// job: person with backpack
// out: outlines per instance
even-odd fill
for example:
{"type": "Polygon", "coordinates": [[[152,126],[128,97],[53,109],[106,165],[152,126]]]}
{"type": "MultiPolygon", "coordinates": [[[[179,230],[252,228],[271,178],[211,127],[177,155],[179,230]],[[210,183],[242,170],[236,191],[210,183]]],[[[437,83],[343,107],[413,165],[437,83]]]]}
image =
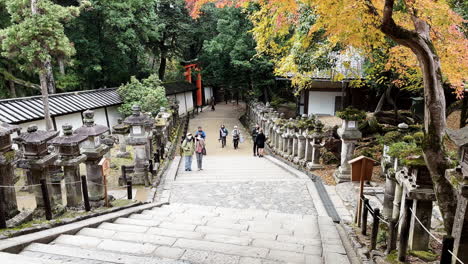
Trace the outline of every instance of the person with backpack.
{"type": "Polygon", "coordinates": [[[252,132],[253,146],[253,155],[256,156],[257,156],[258,152],[258,148],[256,139],[258,134],[259,134],[259,130],[260,128],[258,124],[256,124],[256,125],[252,132]]]}
{"type": "Polygon", "coordinates": [[[198,129],[195,134],[195,138],[199,135],[201,135],[203,139],[206,139],[206,134],[203,130],[201,126],[199,126],[198,129]]]}
{"type": "Polygon", "coordinates": [[[195,145],[195,150],[197,161],[198,171],[201,171],[202,169],[202,165],[203,155],[206,155],[205,142],[205,140],[200,136],[202,135],[198,135],[196,138],[195,145]]]}
{"type": "Polygon", "coordinates": [[[221,124],[221,127],[219,131],[219,140],[220,140],[222,144],[222,148],[224,148],[226,145],[226,139],[228,135],[228,131],[223,124],[222,126],[221,124]]]}
{"type": "Polygon", "coordinates": [[[191,167],[193,155],[195,148],[194,138],[193,138],[191,133],[187,133],[187,135],[183,142],[182,143],[181,147],[183,151],[183,155],[185,159],[185,171],[192,171],[191,167]]]}
{"type": "Polygon", "coordinates": [[[234,149],[237,149],[238,147],[241,134],[241,133],[237,126],[234,126],[234,128],[232,132],[233,141],[234,149]]]}
{"type": "Polygon", "coordinates": [[[263,128],[262,130],[260,127],[259,132],[256,138],[256,144],[258,147],[258,157],[263,157],[264,155],[264,147],[266,139],[266,137],[263,132],[263,128]]]}

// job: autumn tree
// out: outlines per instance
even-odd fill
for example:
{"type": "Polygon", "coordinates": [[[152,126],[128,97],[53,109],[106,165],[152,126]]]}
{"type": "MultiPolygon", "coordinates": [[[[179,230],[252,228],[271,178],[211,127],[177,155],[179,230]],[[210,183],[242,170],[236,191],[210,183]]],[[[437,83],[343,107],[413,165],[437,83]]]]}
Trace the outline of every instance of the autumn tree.
{"type": "Polygon", "coordinates": [[[463,19],[449,7],[446,1],[423,0],[405,0],[401,1],[387,0],[330,0],[326,1],[312,0],[245,0],[239,1],[221,0],[186,0],[188,6],[192,11],[192,16],[197,16],[201,6],[207,2],[215,2],[219,5],[245,5],[252,2],[260,6],[268,17],[266,21],[260,20],[256,27],[263,27],[263,30],[254,31],[260,53],[273,48],[282,49],[275,45],[277,38],[270,41],[268,36],[270,32],[282,33],[284,37],[289,34],[290,25],[297,25],[302,6],[311,7],[316,17],[315,23],[308,28],[307,38],[302,38],[300,43],[292,43],[301,46],[312,45],[315,34],[324,34],[330,47],[338,46],[358,48],[365,56],[374,48],[383,47],[393,42],[394,46],[390,48],[388,63],[397,68],[404,69],[414,69],[421,72],[425,103],[425,137],[423,147],[424,157],[434,183],[436,195],[444,220],[445,230],[451,234],[456,206],[456,196],[451,185],[444,176],[446,170],[449,166],[449,161],[445,152],[443,143],[446,125],[446,109],[443,85],[444,81],[450,84],[454,91],[461,97],[468,70],[468,42],[461,29],[463,19]]]}

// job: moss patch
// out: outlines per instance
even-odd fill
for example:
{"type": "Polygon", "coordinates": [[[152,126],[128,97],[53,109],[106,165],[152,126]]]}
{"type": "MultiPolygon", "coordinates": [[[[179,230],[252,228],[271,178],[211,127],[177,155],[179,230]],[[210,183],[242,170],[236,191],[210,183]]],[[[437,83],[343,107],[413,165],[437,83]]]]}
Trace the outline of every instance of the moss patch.
{"type": "Polygon", "coordinates": [[[438,259],[438,255],[432,252],[428,251],[409,251],[409,254],[419,258],[420,259],[427,262],[431,261],[435,261],[438,259]]]}

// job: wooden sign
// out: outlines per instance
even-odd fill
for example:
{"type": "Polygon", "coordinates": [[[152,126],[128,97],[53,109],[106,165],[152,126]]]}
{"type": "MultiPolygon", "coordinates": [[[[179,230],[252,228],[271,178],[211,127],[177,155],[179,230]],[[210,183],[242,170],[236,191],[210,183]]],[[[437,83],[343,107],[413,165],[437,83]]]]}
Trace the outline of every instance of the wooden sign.
{"type": "Polygon", "coordinates": [[[102,174],[104,176],[110,176],[110,170],[111,172],[110,164],[110,160],[108,158],[104,157],[103,157],[99,163],[98,165],[101,166],[102,174]]]}
{"type": "Polygon", "coordinates": [[[107,176],[110,176],[110,161],[108,158],[104,157],[103,157],[99,163],[98,165],[101,166],[102,176],[103,176],[104,192],[105,203],[106,207],[109,207],[108,195],[107,184],[107,176]]]}

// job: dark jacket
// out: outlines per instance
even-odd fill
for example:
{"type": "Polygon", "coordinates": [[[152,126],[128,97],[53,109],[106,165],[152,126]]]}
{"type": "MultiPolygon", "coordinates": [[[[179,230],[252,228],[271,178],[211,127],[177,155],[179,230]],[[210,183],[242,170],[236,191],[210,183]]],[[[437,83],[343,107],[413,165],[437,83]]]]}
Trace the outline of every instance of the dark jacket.
{"type": "Polygon", "coordinates": [[[254,128],[252,132],[252,138],[254,142],[256,142],[256,138],[259,133],[259,129],[255,128],[254,128]]]}
{"type": "Polygon", "coordinates": [[[228,133],[228,130],[225,128],[220,128],[219,133],[219,137],[221,138],[224,136],[222,135],[224,132],[225,136],[223,137],[227,137],[228,133]]]}
{"type": "Polygon", "coordinates": [[[257,145],[264,145],[265,141],[266,141],[266,137],[265,134],[261,133],[259,133],[256,137],[256,141],[255,141],[257,145]]]}

